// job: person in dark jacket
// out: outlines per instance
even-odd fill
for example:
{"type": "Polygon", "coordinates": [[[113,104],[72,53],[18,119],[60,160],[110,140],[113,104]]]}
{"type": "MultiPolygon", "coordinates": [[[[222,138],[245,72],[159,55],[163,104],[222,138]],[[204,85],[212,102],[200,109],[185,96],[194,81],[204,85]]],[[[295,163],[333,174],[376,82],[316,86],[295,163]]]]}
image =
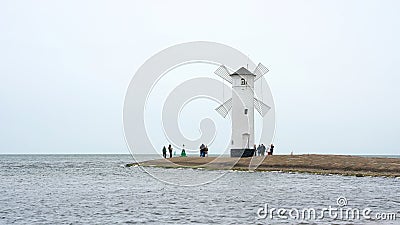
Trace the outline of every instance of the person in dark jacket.
{"type": "Polygon", "coordinates": [[[200,149],[200,157],[205,157],[205,150],[206,146],[203,144],[201,144],[200,149]]]}
{"type": "Polygon", "coordinates": [[[274,145],[272,143],[270,146],[270,154],[273,155],[274,147],[274,145]]]}
{"type": "Polygon", "coordinates": [[[172,149],[171,143],[168,148],[169,152],[170,158],[172,158],[172,153],[173,147],[172,149]]]}
{"type": "Polygon", "coordinates": [[[164,146],[162,150],[163,156],[163,158],[166,158],[166,147],[164,146]]]}

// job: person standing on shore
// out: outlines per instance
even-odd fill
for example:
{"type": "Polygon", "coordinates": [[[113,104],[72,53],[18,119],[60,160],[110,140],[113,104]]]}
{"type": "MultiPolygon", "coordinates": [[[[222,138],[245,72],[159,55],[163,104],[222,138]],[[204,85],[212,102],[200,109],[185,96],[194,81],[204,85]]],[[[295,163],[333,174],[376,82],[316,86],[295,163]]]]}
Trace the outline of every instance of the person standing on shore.
{"type": "Polygon", "coordinates": [[[258,156],[261,156],[261,148],[262,150],[260,143],[259,146],[257,148],[258,156]]]}
{"type": "Polygon", "coordinates": [[[201,144],[200,149],[200,157],[205,157],[205,151],[204,153],[205,149],[205,145],[203,144],[201,144]]]}
{"type": "Polygon", "coordinates": [[[270,149],[270,154],[273,155],[274,146],[271,142],[270,149]]]}
{"type": "Polygon", "coordinates": [[[261,155],[264,156],[265,154],[266,148],[262,143],[261,145],[261,155]]]}
{"type": "Polygon", "coordinates": [[[254,152],[253,156],[257,156],[257,147],[255,143],[254,145],[254,152]]]}
{"type": "Polygon", "coordinates": [[[163,156],[163,158],[166,158],[166,148],[164,145],[162,150],[163,156]]]}
{"type": "Polygon", "coordinates": [[[173,147],[172,149],[171,143],[168,148],[169,152],[170,158],[172,158],[172,153],[173,147]]]}

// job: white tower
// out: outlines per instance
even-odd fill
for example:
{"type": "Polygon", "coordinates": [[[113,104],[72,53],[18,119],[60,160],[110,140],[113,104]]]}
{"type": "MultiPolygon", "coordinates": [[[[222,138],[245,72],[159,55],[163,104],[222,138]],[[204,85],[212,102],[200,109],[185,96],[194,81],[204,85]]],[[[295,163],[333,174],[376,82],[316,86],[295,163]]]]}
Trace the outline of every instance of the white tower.
{"type": "Polygon", "coordinates": [[[271,108],[254,97],[254,82],[268,72],[268,69],[260,63],[256,68],[253,73],[243,67],[231,74],[226,67],[222,65],[215,72],[216,74],[232,84],[232,98],[225,102],[216,109],[224,118],[232,108],[232,136],[230,144],[231,153],[231,157],[250,157],[254,155],[254,149],[253,147],[255,143],[254,132],[254,107],[263,117],[267,112],[271,108]]]}
{"type": "Polygon", "coordinates": [[[254,95],[254,79],[255,75],[253,74],[243,67],[230,75],[232,79],[232,139],[230,144],[232,149],[248,149],[253,148],[254,142],[254,101],[253,103],[254,95]]]}

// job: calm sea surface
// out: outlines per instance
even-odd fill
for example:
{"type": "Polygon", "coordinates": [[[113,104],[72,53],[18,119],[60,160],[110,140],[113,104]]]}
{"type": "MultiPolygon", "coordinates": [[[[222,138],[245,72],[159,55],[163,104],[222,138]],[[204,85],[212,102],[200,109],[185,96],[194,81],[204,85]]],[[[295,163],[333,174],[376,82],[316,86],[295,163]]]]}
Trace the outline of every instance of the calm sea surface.
{"type": "MultiPolygon", "coordinates": [[[[134,161],[130,155],[0,155],[0,224],[131,224],[302,224],[400,224],[400,178],[353,177],[271,172],[252,172],[212,171],[189,169],[176,169],[146,168],[147,172],[139,167],[125,168],[124,164],[134,161]],[[346,220],[330,218],[327,212],[324,219],[307,220],[288,218],[279,218],[275,213],[271,219],[269,214],[265,219],[257,217],[257,211],[267,204],[268,212],[272,208],[281,208],[294,213],[305,208],[312,208],[319,212],[324,208],[333,207],[338,208],[337,200],[340,196],[346,198],[348,204],[342,208],[356,208],[361,211],[368,207],[371,211],[370,216],[374,217],[378,213],[397,213],[397,220],[359,219],[346,220]],[[203,185],[189,186],[173,185],[160,181],[160,179],[177,184],[194,184],[201,178],[212,182],[203,185]]],[[[149,159],[153,156],[140,156],[138,160],[149,159]]],[[[259,211],[262,216],[264,211],[259,211]]],[[[286,211],[286,216],[290,217],[286,211]]]]}

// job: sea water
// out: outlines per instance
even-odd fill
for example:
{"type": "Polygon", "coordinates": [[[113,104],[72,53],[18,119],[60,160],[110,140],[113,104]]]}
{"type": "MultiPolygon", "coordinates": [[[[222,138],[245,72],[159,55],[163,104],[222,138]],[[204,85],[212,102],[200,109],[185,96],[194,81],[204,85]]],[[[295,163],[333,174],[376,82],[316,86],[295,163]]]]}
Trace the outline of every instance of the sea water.
{"type": "MultiPolygon", "coordinates": [[[[215,171],[188,169],[176,169],[125,167],[124,165],[133,161],[132,155],[0,155],[0,224],[400,224],[400,178],[342,176],[336,175],[318,175],[299,173],[215,171]],[[345,198],[347,204],[341,207],[363,210],[368,208],[372,217],[377,213],[397,213],[397,220],[379,220],[372,218],[334,218],[327,215],[323,218],[307,219],[290,217],[288,213],[314,208],[317,212],[325,208],[339,208],[337,198],[345,198]],[[199,176],[210,177],[211,181],[205,184],[193,186],[176,185],[176,183],[196,180],[199,176]],[[287,210],[282,218],[275,213],[266,215],[265,210],[278,209],[287,210]],[[175,185],[162,182],[163,178],[170,181],[176,180],[175,185]]],[[[160,156],[143,156],[140,160],[155,158],[160,156]]]]}

